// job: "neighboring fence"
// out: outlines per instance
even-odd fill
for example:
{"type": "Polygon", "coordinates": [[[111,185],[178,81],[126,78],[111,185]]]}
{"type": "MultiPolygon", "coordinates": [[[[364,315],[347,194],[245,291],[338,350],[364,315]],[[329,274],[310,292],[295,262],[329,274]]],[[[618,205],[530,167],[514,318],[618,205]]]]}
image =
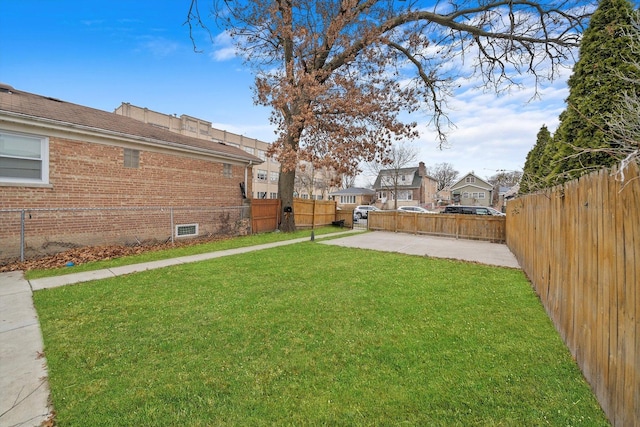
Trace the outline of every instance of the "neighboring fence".
{"type": "Polygon", "coordinates": [[[504,242],[506,238],[505,218],[496,216],[451,214],[433,214],[392,211],[373,211],[368,214],[368,229],[375,230],[401,232],[468,239],[485,240],[496,242],[504,242]]]}
{"type": "Polygon", "coordinates": [[[251,199],[251,220],[252,232],[255,233],[269,232],[277,229],[280,222],[280,199],[251,199]]]}
{"type": "Polygon", "coordinates": [[[330,225],[334,221],[336,221],[336,201],[325,201],[301,199],[294,199],[294,204],[293,208],[295,217],[296,228],[314,228],[319,226],[330,225]]]}
{"type": "Polygon", "coordinates": [[[640,180],[638,167],[632,163],[625,171],[624,184],[608,171],[597,172],[548,191],[515,199],[507,204],[507,244],[532,282],[546,310],[592,388],[602,407],[614,426],[640,426],[640,180]]]}
{"type": "Polygon", "coordinates": [[[345,228],[357,228],[357,223],[354,224],[353,213],[353,209],[348,209],[350,210],[336,210],[335,215],[335,220],[338,221],[342,221],[345,228]]]}
{"type": "Polygon", "coordinates": [[[118,244],[129,245],[174,241],[183,238],[240,235],[250,233],[249,206],[231,207],[143,207],[109,208],[51,208],[0,210],[0,263],[35,258],[60,252],[76,247],[118,244]]]}
{"type": "MultiPolygon", "coordinates": [[[[297,228],[310,228],[332,224],[336,219],[336,201],[326,201],[310,200],[295,198],[293,205],[293,210],[295,217],[295,223],[297,228]]],[[[252,199],[251,204],[251,217],[252,229],[254,233],[273,231],[277,229],[280,222],[280,199],[252,199]]]]}

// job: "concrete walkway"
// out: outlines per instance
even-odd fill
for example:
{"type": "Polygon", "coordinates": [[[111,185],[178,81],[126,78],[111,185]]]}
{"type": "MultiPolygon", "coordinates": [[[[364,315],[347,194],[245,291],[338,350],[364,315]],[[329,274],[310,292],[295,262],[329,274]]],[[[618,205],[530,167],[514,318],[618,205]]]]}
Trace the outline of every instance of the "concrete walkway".
{"type": "MultiPolygon", "coordinates": [[[[43,341],[32,297],[32,291],[138,272],[180,264],[195,262],[308,241],[309,237],[285,241],[126,266],[27,281],[21,272],[0,273],[0,427],[19,426],[39,426],[50,417],[49,391],[43,341]]],[[[484,242],[384,232],[363,233],[359,230],[316,236],[320,243],[436,257],[451,258],[515,268],[520,267],[506,245],[484,242]],[[337,239],[321,240],[337,235],[345,235],[337,239]]]]}
{"type": "Polygon", "coordinates": [[[379,231],[324,241],[325,244],[393,252],[432,257],[462,260],[503,267],[520,268],[516,258],[505,244],[493,243],[484,241],[460,239],[379,231]]]}
{"type": "Polygon", "coordinates": [[[43,341],[36,312],[33,303],[31,290],[21,271],[0,273],[0,426],[38,426],[49,417],[50,409],[48,405],[49,391],[45,359],[43,355],[43,341]]]}

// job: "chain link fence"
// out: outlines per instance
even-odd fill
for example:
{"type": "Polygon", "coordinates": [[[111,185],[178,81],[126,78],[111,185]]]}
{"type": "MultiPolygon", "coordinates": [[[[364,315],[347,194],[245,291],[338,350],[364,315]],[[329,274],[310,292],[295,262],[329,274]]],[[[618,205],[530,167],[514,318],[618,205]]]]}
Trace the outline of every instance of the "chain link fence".
{"type": "Polygon", "coordinates": [[[243,235],[251,233],[250,206],[226,207],[136,207],[102,208],[49,208],[27,209],[0,209],[0,265],[42,257],[78,247],[112,245],[142,245],[171,242],[183,239],[205,238],[243,235]]]}

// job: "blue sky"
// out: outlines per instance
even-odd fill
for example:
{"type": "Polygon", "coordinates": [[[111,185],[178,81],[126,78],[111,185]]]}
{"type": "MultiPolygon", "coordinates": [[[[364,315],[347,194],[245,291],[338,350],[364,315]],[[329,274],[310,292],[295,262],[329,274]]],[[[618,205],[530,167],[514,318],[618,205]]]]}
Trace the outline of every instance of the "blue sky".
{"type": "MultiPolygon", "coordinates": [[[[216,38],[213,44],[203,33],[197,34],[199,47],[204,53],[195,53],[185,24],[190,0],[157,0],[153,1],[115,0],[72,1],[68,0],[0,0],[0,81],[21,90],[112,112],[123,102],[169,114],[185,114],[211,121],[215,127],[270,142],[275,137],[269,121],[269,109],[253,105],[252,90],[253,77],[241,61],[232,57],[223,38],[216,38]]],[[[545,124],[554,132],[568,92],[565,83],[571,72],[568,68],[557,81],[541,88],[541,99],[530,101],[534,91],[531,82],[524,79],[525,89],[499,96],[476,87],[478,82],[462,79],[456,97],[449,101],[450,116],[456,126],[449,135],[450,149],[438,150],[434,133],[428,127],[429,116],[420,117],[422,137],[411,144],[419,151],[419,159],[429,166],[443,162],[451,163],[462,175],[473,170],[482,177],[493,175],[498,170],[520,170],[541,126],[545,124]]],[[[362,175],[357,184],[373,183],[373,178],[362,175]]]]}

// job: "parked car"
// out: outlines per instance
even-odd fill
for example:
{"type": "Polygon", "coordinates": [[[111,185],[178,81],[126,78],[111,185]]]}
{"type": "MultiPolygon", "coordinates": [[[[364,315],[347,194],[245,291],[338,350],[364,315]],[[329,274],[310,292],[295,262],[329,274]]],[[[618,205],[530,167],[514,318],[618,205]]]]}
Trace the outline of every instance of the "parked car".
{"type": "Polygon", "coordinates": [[[486,208],[491,212],[492,215],[501,216],[506,216],[506,214],[494,208],[490,207],[486,208]]]}
{"type": "Polygon", "coordinates": [[[363,218],[368,219],[368,215],[370,211],[376,211],[380,210],[376,207],[371,205],[358,205],[354,210],[354,218],[358,219],[362,219],[363,218]]]}
{"type": "Polygon", "coordinates": [[[398,208],[398,211],[416,213],[435,213],[419,206],[402,206],[398,208]]]}
{"type": "Polygon", "coordinates": [[[492,208],[487,207],[483,206],[446,206],[443,213],[450,214],[473,214],[478,215],[501,216],[505,216],[502,213],[492,208]]]}

